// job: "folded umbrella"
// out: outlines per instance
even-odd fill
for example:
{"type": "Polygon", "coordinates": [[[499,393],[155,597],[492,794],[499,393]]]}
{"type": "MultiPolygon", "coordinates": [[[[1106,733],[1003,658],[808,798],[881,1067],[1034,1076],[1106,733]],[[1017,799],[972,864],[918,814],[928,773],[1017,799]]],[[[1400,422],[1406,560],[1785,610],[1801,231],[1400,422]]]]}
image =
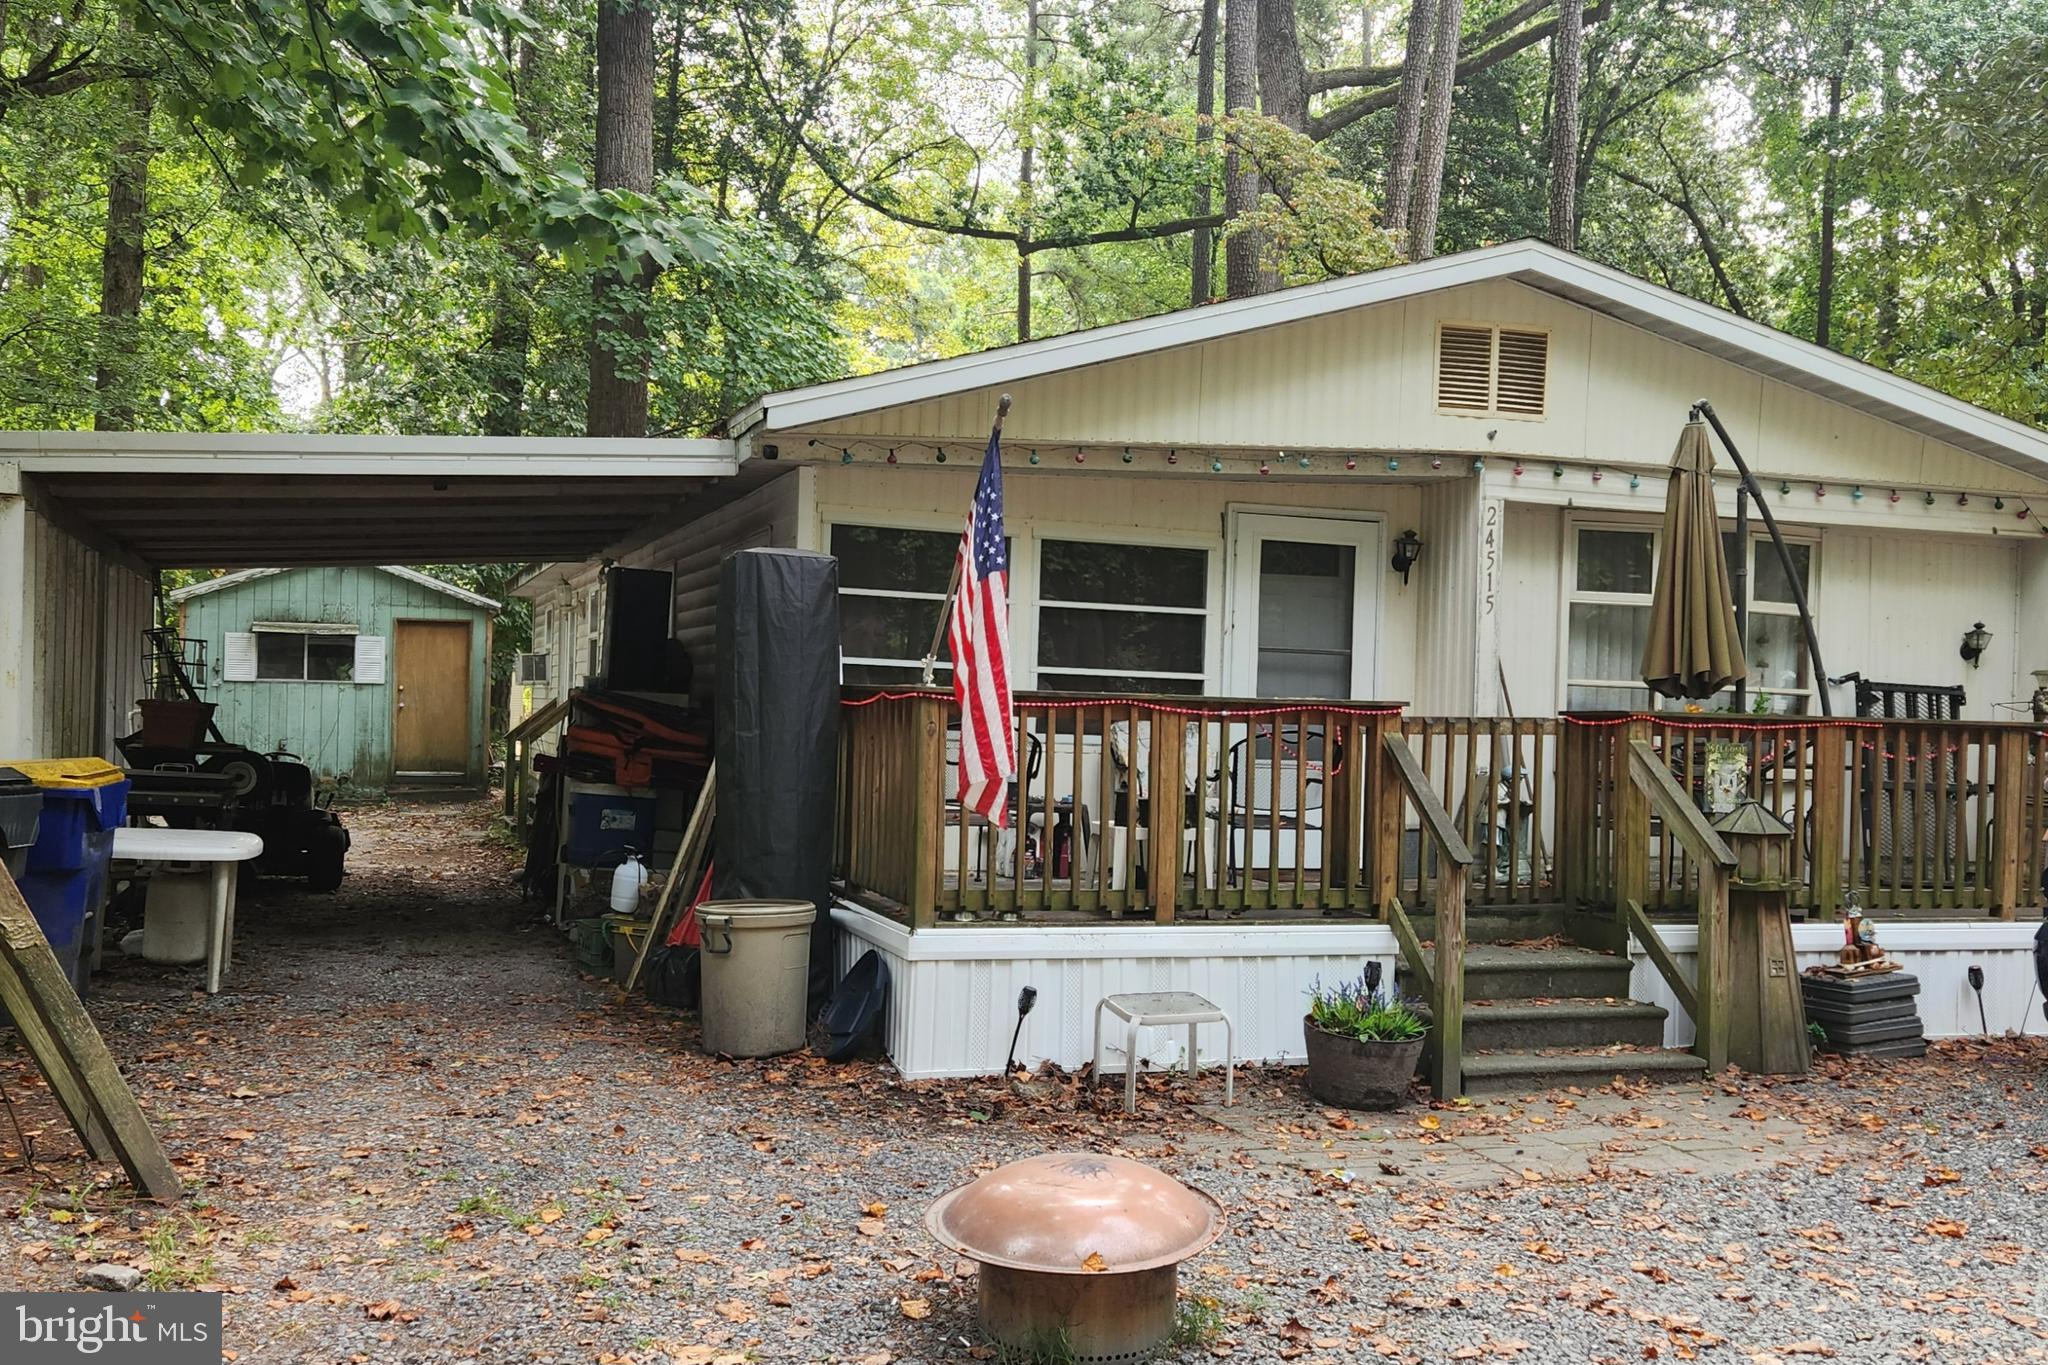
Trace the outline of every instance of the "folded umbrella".
{"type": "Polygon", "coordinates": [[[1715,464],[1704,424],[1694,419],[1683,428],[1672,459],[1662,540],[1653,593],[1649,635],[1642,662],[1642,677],[1653,692],[1664,697],[1704,699],[1740,680],[1747,673],[1711,479],[1715,464]]]}

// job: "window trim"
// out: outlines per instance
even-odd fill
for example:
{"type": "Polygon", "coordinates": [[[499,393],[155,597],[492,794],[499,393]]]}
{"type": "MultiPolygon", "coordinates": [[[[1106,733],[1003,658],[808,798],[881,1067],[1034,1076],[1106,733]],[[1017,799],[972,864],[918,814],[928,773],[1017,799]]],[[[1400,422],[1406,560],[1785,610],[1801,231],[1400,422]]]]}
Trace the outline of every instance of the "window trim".
{"type": "MultiPolygon", "coordinates": [[[[1609,514],[1567,515],[1564,519],[1565,545],[1561,560],[1557,632],[1556,694],[1560,711],[1570,709],[1570,693],[1574,687],[1630,688],[1645,694],[1646,707],[1658,710],[1661,699],[1650,693],[1640,677],[1623,680],[1573,678],[1571,671],[1570,611],[1574,604],[1647,606],[1653,595],[1578,590],[1576,586],[1581,530],[1595,530],[1646,533],[1650,536],[1653,575],[1661,548],[1662,520],[1635,521],[1609,514]]],[[[1809,546],[1807,593],[1809,608],[1817,621],[1822,615],[1819,592],[1823,546],[1821,530],[1797,528],[1785,533],[1787,543],[1809,546]]],[[[1758,601],[1754,592],[1756,546],[1770,543],[1769,533],[1752,526],[1750,543],[1749,612],[1798,618],[1798,609],[1794,604],[1758,601]]],[[[1748,696],[1766,695],[1802,697],[1801,709],[1787,714],[1802,716],[1816,714],[1819,680],[1815,679],[1805,689],[1749,686],[1748,696]]],[[[1722,535],[1734,534],[1733,518],[1717,518],[1722,535]]]]}
{"type": "MultiPolygon", "coordinates": [[[[1039,628],[1042,608],[1072,609],[1192,615],[1210,618],[1203,635],[1203,662],[1201,672],[1145,671],[1135,676],[1199,682],[1202,695],[1216,695],[1222,659],[1222,619],[1217,607],[1224,584],[1225,536],[1173,532],[1170,528],[1143,528],[1035,521],[1028,524],[1028,535],[1017,535],[1015,544],[1028,545],[1028,587],[1019,588],[1018,555],[1012,558],[1012,605],[1028,600],[1028,646],[1013,614],[1012,647],[1015,663],[1028,666],[1029,688],[1040,689],[1039,628]],[[1205,554],[1203,607],[1155,607],[1047,599],[1040,597],[1042,546],[1046,540],[1147,549],[1199,550],[1205,554]]],[[[1043,670],[1056,675],[1134,677],[1134,669],[1095,670],[1053,665],[1043,670]]]]}
{"type": "Polygon", "coordinates": [[[1555,328],[1542,325],[1445,317],[1437,319],[1433,330],[1431,403],[1435,414],[1442,417],[1525,422],[1542,422],[1548,420],[1556,334],[1555,328]],[[1446,328],[1462,328],[1489,331],[1491,335],[1488,368],[1488,404],[1485,410],[1445,407],[1439,401],[1442,388],[1443,335],[1446,328]],[[1503,330],[1545,337],[1544,390],[1543,412],[1533,413],[1503,411],[1499,407],[1500,335],[1503,330]]]}
{"type": "MultiPolygon", "coordinates": [[[[821,552],[831,555],[834,529],[843,526],[882,530],[949,534],[957,541],[964,529],[964,513],[956,519],[933,513],[898,512],[849,506],[838,511],[826,510],[821,515],[821,552]]],[[[944,603],[947,594],[942,590],[935,592],[848,587],[842,584],[837,589],[838,595],[944,603]]],[[[842,678],[847,667],[921,669],[922,657],[908,660],[876,656],[857,656],[842,652],[839,659],[842,678]]],[[[1017,650],[1016,630],[1018,595],[1016,552],[1021,539],[1013,528],[1008,532],[1011,545],[1010,592],[1012,608],[1012,665],[1015,670],[1017,650]]],[[[933,685],[951,687],[952,664],[942,657],[934,662],[933,685]]]]}

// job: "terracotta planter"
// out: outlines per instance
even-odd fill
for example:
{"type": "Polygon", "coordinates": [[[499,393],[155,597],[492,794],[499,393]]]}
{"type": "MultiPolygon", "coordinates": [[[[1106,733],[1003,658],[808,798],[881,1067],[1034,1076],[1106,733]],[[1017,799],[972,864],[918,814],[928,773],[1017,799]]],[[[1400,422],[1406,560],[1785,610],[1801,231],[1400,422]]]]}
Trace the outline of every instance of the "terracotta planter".
{"type": "Polygon", "coordinates": [[[141,722],[141,741],[145,746],[194,749],[206,740],[209,724],[216,710],[215,704],[184,699],[141,699],[136,702],[141,722]]]}
{"type": "Polygon", "coordinates": [[[1403,1042],[1363,1041],[1321,1030],[1306,1016],[1304,1020],[1307,1057],[1307,1086],[1320,1102],[1350,1109],[1384,1110],[1398,1107],[1405,1101],[1426,1041],[1426,1036],[1403,1042]]]}

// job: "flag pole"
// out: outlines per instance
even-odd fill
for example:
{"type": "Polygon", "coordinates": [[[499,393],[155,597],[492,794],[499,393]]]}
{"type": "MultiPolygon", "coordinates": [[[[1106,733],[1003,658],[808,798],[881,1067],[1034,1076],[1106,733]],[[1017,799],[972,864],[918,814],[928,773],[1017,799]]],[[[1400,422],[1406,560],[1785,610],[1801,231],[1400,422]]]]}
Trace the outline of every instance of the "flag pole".
{"type": "MultiPolygon", "coordinates": [[[[959,588],[961,573],[961,558],[956,555],[951,577],[938,617],[930,647],[922,662],[921,686],[933,687],[937,655],[944,641],[953,604],[959,588]]],[[[1005,393],[999,396],[998,406],[992,429],[992,439],[1000,435],[1004,421],[1012,405],[1012,395],[1005,393]]]]}

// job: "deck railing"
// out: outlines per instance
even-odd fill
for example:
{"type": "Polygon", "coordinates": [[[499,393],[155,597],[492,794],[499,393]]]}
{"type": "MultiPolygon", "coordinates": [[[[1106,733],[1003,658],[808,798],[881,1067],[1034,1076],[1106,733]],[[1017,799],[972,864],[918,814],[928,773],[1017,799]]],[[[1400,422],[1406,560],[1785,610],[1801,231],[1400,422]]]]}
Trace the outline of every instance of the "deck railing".
{"type": "Polygon", "coordinates": [[[1382,819],[1386,734],[1399,732],[1399,708],[1368,703],[1318,703],[1198,697],[1077,698],[1062,694],[1020,693],[1014,715],[1019,774],[1008,799],[1007,828],[960,809],[958,798],[959,713],[948,691],[847,689],[842,710],[840,823],[834,864],[849,888],[894,901],[918,926],[953,917],[1143,917],[1162,923],[1184,917],[1379,912],[1392,894],[1401,843],[1399,826],[1382,819]]]}
{"type": "Polygon", "coordinates": [[[1866,910],[1897,914],[1998,915],[2007,918],[2042,904],[2043,841],[2048,829],[2048,732],[2022,724],[1806,718],[1767,719],[1579,714],[1565,717],[1561,766],[1559,881],[1566,899],[1609,905],[1633,900],[1650,912],[1681,910],[1694,902],[1699,878],[1698,860],[1668,821],[1653,817],[1631,793],[1626,779],[1629,744],[1646,742],[1688,798],[1700,804],[1711,742],[1739,745],[1749,758],[1749,793],[1790,828],[1795,909],[1830,918],[1853,892],[1866,910]]]}
{"type": "MultiPolygon", "coordinates": [[[[1467,902],[1482,905],[1555,903],[1556,804],[1560,754],[1560,723],[1554,718],[1403,717],[1401,732],[1416,756],[1421,774],[1437,793],[1474,858],[1467,902]]],[[[1432,902],[1439,871],[1428,852],[1425,828],[1417,821],[1403,836],[1400,895],[1408,907],[1432,902]]]]}

